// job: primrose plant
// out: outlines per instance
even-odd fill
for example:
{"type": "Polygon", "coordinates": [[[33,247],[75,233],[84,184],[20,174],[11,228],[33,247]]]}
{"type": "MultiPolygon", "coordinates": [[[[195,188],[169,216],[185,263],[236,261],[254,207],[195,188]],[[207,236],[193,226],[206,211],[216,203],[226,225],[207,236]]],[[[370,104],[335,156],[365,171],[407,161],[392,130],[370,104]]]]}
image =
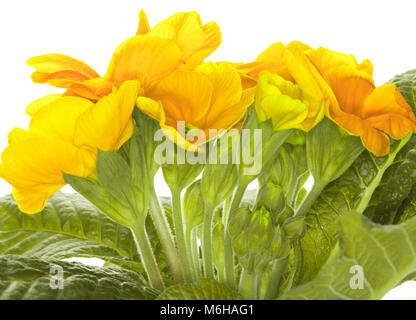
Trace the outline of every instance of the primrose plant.
{"type": "Polygon", "coordinates": [[[416,269],[416,129],[416,70],[409,71],[376,88],[372,77],[373,67],[369,60],[358,63],[354,56],[320,47],[316,49],[297,41],[288,44],[274,43],[250,63],[203,62],[221,43],[221,31],[213,21],[203,25],[197,12],[177,13],[150,28],[145,12],[140,11],[138,32],[118,46],[103,77],[82,61],[60,54],[47,54],[29,59],[28,64],[34,68],[33,81],[65,89],[62,94],[50,94],[31,103],[25,112],[31,117],[29,129],[13,129],[1,157],[0,176],[13,186],[12,194],[0,198],[0,297],[6,299],[378,299],[404,281],[413,279],[416,269]],[[161,170],[172,197],[158,197],[156,174],[161,170]],[[105,262],[102,267],[88,266],[67,258],[97,258],[105,262]],[[67,184],[78,192],[68,194],[58,191],[67,184]],[[253,181],[258,181],[258,190],[247,188],[253,181]],[[306,191],[306,180],[313,181],[311,189],[306,191]]]}

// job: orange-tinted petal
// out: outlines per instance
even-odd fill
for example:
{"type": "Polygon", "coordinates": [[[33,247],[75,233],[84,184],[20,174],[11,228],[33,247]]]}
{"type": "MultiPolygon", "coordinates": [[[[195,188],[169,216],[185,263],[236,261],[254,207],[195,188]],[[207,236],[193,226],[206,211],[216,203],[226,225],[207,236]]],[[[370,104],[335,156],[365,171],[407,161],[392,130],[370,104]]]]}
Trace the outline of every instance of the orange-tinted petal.
{"type": "Polygon", "coordinates": [[[115,52],[109,65],[105,78],[111,81],[118,87],[125,81],[130,80],[140,80],[142,86],[146,87],[150,85],[153,81],[162,79],[177,68],[181,61],[182,53],[174,42],[146,35],[137,35],[122,43],[115,52]]]}
{"type": "Polygon", "coordinates": [[[389,153],[390,149],[390,144],[388,136],[382,132],[374,128],[369,125],[365,125],[364,130],[361,136],[361,141],[362,139],[363,144],[366,148],[377,156],[383,156],[389,153]]]}
{"type": "Polygon", "coordinates": [[[161,101],[166,115],[166,123],[175,126],[177,121],[185,121],[187,125],[191,125],[196,127],[200,127],[200,122],[204,120],[209,109],[213,91],[213,85],[209,77],[204,73],[196,71],[185,71],[181,70],[173,73],[161,81],[153,90],[149,91],[148,96],[157,101],[161,101]]]}
{"type": "Polygon", "coordinates": [[[309,58],[326,80],[328,80],[328,75],[331,70],[335,68],[340,66],[344,66],[354,68],[357,66],[357,62],[354,56],[350,54],[346,54],[337,52],[321,47],[319,49],[313,50],[308,51],[307,54],[309,58]]]}
{"type": "MultiPolygon", "coordinates": [[[[329,83],[338,101],[339,106],[343,112],[355,114],[360,116],[362,114],[364,102],[374,89],[375,88],[374,83],[371,77],[368,73],[349,67],[342,66],[331,70],[328,75],[329,83]]],[[[330,111],[332,116],[334,116],[340,111],[332,107],[330,111]]]]}
{"type": "Polygon", "coordinates": [[[142,8],[139,13],[139,23],[136,35],[142,35],[146,34],[150,31],[150,27],[147,16],[144,10],[142,8]]]}
{"type": "Polygon", "coordinates": [[[80,81],[100,77],[93,69],[83,62],[65,55],[59,54],[48,54],[45,55],[34,57],[28,60],[26,63],[37,70],[32,75],[33,81],[37,83],[45,83],[52,79],[66,79],[80,81]]]}

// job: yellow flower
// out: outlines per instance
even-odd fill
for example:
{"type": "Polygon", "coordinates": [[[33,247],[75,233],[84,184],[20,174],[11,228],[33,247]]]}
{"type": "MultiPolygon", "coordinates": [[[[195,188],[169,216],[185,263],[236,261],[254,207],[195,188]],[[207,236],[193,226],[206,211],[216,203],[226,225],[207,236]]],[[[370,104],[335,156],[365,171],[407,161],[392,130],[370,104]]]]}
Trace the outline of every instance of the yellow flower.
{"type": "MultiPolygon", "coordinates": [[[[178,69],[192,70],[221,44],[221,34],[217,25],[213,22],[202,25],[200,17],[197,12],[185,12],[176,14],[169,18],[159,23],[151,30],[146,15],[142,9],[139,15],[139,23],[137,34],[123,42],[116,50],[109,64],[106,74],[102,77],[86,64],[68,56],[57,54],[51,54],[35,57],[28,60],[28,64],[36,69],[32,76],[33,81],[37,83],[48,83],[54,86],[67,89],[64,95],[83,97],[95,101],[119,88],[124,81],[131,80],[140,80],[143,90],[154,85],[172,72],[178,69]]],[[[43,100],[39,100],[36,105],[42,104],[43,100]]]]}
{"type": "Polygon", "coordinates": [[[359,65],[354,56],[331,51],[324,48],[305,50],[296,46],[284,52],[284,59],[290,73],[298,85],[318,99],[324,99],[330,102],[326,115],[352,135],[360,136],[364,146],[378,156],[386,155],[390,149],[390,145],[388,135],[394,139],[400,139],[410,132],[416,132],[416,119],[410,107],[394,84],[385,84],[376,88],[372,76],[373,69],[370,60],[365,60],[359,65]]]}
{"type": "Polygon", "coordinates": [[[298,86],[276,74],[272,74],[267,71],[261,72],[258,80],[255,107],[259,120],[263,121],[271,119],[273,126],[276,131],[290,129],[294,128],[308,131],[321,121],[324,116],[325,108],[325,102],[317,100],[298,86]]]}
{"type": "Polygon", "coordinates": [[[134,108],[138,89],[137,82],[128,81],[115,93],[105,97],[95,104],[89,100],[77,97],[60,97],[45,105],[34,113],[29,126],[29,130],[15,129],[9,134],[9,144],[1,155],[0,176],[13,186],[13,194],[21,210],[26,213],[37,213],[43,209],[48,198],[59,189],[65,185],[62,172],[84,177],[88,177],[94,174],[95,165],[97,154],[97,149],[108,151],[117,151],[125,141],[129,139],[133,132],[133,121],[131,115],[134,108]]]}
{"type": "Polygon", "coordinates": [[[238,123],[245,115],[248,107],[253,101],[255,92],[252,88],[243,90],[241,78],[233,66],[228,63],[208,63],[199,65],[194,71],[180,70],[174,72],[160,82],[153,88],[147,92],[146,97],[139,97],[136,104],[143,112],[159,121],[161,127],[180,147],[192,151],[202,150],[201,145],[207,142],[209,138],[215,138],[210,134],[209,129],[217,129],[219,135],[221,129],[228,130],[238,123]],[[187,136],[187,129],[194,129],[201,134],[194,136],[187,136]],[[183,121],[186,127],[178,128],[178,122],[183,121]]]}

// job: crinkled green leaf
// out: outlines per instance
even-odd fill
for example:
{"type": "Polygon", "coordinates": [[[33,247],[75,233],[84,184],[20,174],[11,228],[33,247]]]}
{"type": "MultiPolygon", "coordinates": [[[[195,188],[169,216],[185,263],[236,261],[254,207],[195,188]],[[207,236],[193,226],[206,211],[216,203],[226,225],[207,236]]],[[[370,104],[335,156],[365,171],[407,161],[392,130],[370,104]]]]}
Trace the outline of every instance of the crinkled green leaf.
{"type": "Polygon", "coordinates": [[[328,258],[331,251],[337,242],[337,218],[354,209],[362,213],[369,203],[374,191],[380,183],[385,172],[392,165],[397,154],[405,144],[406,140],[395,142],[392,143],[390,155],[383,157],[376,157],[366,150],[361,154],[349,169],[339,178],[328,185],[323,191],[315,202],[311,209],[305,217],[307,225],[307,231],[302,241],[302,257],[297,258],[303,260],[301,275],[299,279],[300,283],[308,281],[314,277],[328,258]]]}
{"type": "Polygon", "coordinates": [[[131,231],[126,227],[115,222],[103,214],[99,210],[78,194],[67,194],[58,192],[49,199],[44,211],[38,214],[30,215],[20,212],[12,196],[6,196],[0,199],[0,254],[19,254],[29,257],[35,257],[55,259],[61,259],[71,257],[94,257],[141,272],[143,271],[131,231]]]}
{"type": "Polygon", "coordinates": [[[21,300],[25,299],[34,300],[63,300],[67,299],[86,300],[97,300],[101,299],[110,300],[115,300],[134,299],[138,300],[155,298],[153,290],[146,289],[142,284],[140,276],[135,272],[126,269],[105,267],[101,268],[86,266],[79,263],[71,263],[54,260],[45,260],[37,258],[30,258],[18,255],[0,255],[0,300],[5,299],[21,300]],[[63,274],[63,288],[56,287],[57,268],[62,268],[63,274]]]}
{"type": "Polygon", "coordinates": [[[394,77],[388,82],[393,83],[396,85],[407,102],[412,108],[415,113],[416,109],[416,69],[413,69],[401,74],[397,75],[394,77]]]}
{"type": "Polygon", "coordinates": [[[364,216],[354,211],[340,217],[339,232],[339,243],[332,253],[330,258],[314,279],[285,293],[280,299],[320,299],[324,300],[341,299],[380,299],[388,292],[416,270],[416,218],[411,219],[399,225],[390,225],[386,226],[374,223],[364,216]],[[357,268],[362,268],[362,278],[357,268]]]}
{"type": "Polygon", "coordinates": [[[392,166],[390,166],[384,175],[380,184],[376,189],[372,197],[369,205],[363,213],[373,221],[382,224],[392,224],[400,221],[406,202],[413,200],[412,188],[416,185],[416,137],[411,139],[397,155],[392,166]]]}
{"type": "Polygon", "coordinates": [[[241,300],[242,298],[239,294],[229,289],[228,287],[217,282],[214,280],[204,279],[192,284],[175,285],[168,288],[156,299],[159,300],[241,300]]]}

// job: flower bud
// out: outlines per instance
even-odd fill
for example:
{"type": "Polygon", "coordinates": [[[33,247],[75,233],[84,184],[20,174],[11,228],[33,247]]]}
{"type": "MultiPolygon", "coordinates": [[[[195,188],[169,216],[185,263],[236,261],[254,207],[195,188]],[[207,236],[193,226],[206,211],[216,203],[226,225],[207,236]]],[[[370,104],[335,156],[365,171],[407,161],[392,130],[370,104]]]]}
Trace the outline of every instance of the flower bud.
{"type": "Polygon", "coordinates": [[[304,235],[306,231],[306,224],[303,217],[292,217],[288,219],[285,222],[282,227],[286,235],[289,239],[301,239],[304,235]]]}
{"type": "Polygon", "coordinates": [[[269,246],[271,241],[273,237],[273,222],[272,217],[269,211],[262,207],[260,210],[255,211],[251,219],[249,228],[248,232],[249,242],[249,249],[251,254],[255,255],[259,254],[265,250],[269,246]]]}
{"type": "Polygon", "coordinates": [[[236,238],[246,227],[247,229],[247,225],[251,216],[251,211],[247,208],[249,207],[241,207],[234,211],[234,212],[231,219],[230,220],[228,228],[229,233],[232,239],[236,238]]]}
{"type": "Polygon", "coordinates": [[[266,184],[261,187],[257,195],[256,204],[256,208],[258,209],[262,207],[266,209],[274,216],[283,210],[285,206],[285,200],[284,193],[282,189],[279,185],[274,184],[272,181],[268,181],[266,184]]]}

